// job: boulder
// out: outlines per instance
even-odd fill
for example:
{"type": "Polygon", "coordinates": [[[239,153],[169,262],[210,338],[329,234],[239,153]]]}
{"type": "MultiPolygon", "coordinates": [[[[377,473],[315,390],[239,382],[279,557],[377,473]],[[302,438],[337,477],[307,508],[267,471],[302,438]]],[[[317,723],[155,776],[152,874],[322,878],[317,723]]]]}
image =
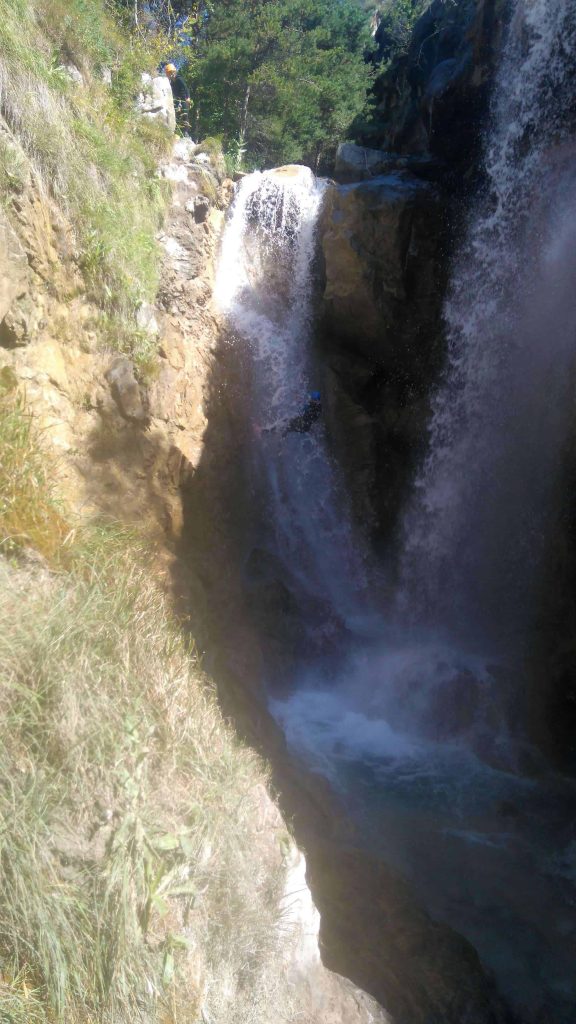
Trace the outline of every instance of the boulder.
{"type": "Polygon", "coordinates": [[[420,451],[428,412],[428,397],[442,354],[441,308],[444,286],[442,253],[443,235],[442,198],[436,187],[406,170],[398,170],[355,184],[329,187],[319,229],[324,261],[324,292],[319,315],[325,371],[326,417],[331,437],[346,474],[358,517],[382,536],[392,529],[420,451]]]}
{"type": "Polygon", "coordinates": [[[144,422],[147,418],[138,382],[135,376],[133,363],[126,357],[120,356],[114,360],[105,375],[111,389],[112,395],[122,416],[129,421],[144,422]]]}
{"type": "Polygon", "coordinates": [[[170,131],[174,132],[176,128],[176,119],[172,91],[168,78],[164,76],[153,77],[145,73],[142,76],[142,88],[137,100],[137,108],[142,115],[150,119],[161,121],[170,131]]]}
{"type": "Polygon", "coordinates": [[[25,251],[17,235],[4,215],[0,211],[0,325],[4,320],[7,314],[16,300],[25,294],[29,285],[29,267],[25,251]]]}
{"type": "Polygon", "coordinates": [[[421,362],[423,348],[429,343],[430,327],[436,327],[438,315],[438,285],[436,266],[440,236],[440,202],[435,188],[405,171],[397,171],[354,185],[330,187],[322,216],[321,235],[325,267],[325,284],[323,300],[323,331],[332,338],[354,346],[364,355],[398,369],[399,364],[421,362]]]}

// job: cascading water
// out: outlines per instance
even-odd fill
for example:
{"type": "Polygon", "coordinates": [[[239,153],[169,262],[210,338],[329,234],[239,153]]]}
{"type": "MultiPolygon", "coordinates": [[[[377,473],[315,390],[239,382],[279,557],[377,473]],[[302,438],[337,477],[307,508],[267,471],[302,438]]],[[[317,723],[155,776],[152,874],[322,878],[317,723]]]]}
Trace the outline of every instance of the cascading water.
{"type": "Polygon", "coordinates": [[[576,795],[569,781],[522,776],[518,769],[519,733],[512,720],[522,689],[522,656],[532,609],[531,599],[551,522],[564,445],[571,424],[576,345],[576,79],[576,5],[573,0],[516,0],[496,86],[485,160],[486,185],[471,216],[467,239],[456,262],[446,311],[449,363],[434,403],[428,452],[404,517],[398,589],[374,628],[372,583],[319,422],[305,435],[285,429],[301,412],[316,376],[311,346],[314,227],[324,189],[306,169],[251,175],[241,183],[223,243],[216,291],[232,331],[251,353],[252,472],[264,511],[260,541],[297,606],[303,634],[323,636],[307,664],[294,660],[290,691],[270,701],[293,749],[338,784],[369,846],[407,875],[431,913],[469,937],[526,1024],[573,1024],[576,1011],[576,840],[569,811],[576,813],[576,795]]]}
{"type": "Polygon", "coordinates": [[[346,511],[346,497],[333,464],[326,451],[321,423],[315,423],[303,431],[289,428],[303,413],[314,385],[315,371],[311,345],[313,309],[312,267],[315,254],[315,229],[325,187],[307,168],[298,166],[247,176],[240,185],[224,237],[216,284],[216,299],[231,328],[248,346],[252,362],[250,405],[253,434],[253,476],[257,479],[264,507],[260,545],[279,570],[274,570],[302,609],[305,628],[321,634],[350,619],[356,619],[366,600],[366,582],[363,556],[346,511]]]}
{"type": "Polygon", "coordinates": [[[468,238],[456,266],[445,313],[449,343],[449,366],[434,405],[428,458],[416,483],[416,496],[404,523],[403,587],[400,598],[403,615],[480,642],[486,653],[517,645],[524,639],[534,582],[547,532],[562,451],[570,422],[576,346],[576,211],[575,75],[576,11],[570,0],[520,0],[516,3],[495,93],[493,123],[486,154],[487,187],[471,223],[468,238]]]}

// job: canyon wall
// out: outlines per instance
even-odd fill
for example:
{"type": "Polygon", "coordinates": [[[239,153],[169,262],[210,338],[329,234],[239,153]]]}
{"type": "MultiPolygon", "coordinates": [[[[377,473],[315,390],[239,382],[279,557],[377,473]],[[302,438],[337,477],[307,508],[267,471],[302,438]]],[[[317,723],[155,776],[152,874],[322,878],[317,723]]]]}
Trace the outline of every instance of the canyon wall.
{"type": "MultiPolygon", "coordinates": [[[[0,222],[3,250],[0,265],[0,394],[19,394],[43,444],[48,465],[55,467],[58,498],[79,527],[97,517],[134,526],[152,542],[154,553],[150,573],[161,580],[188,636],[219,651],[212,668],[233,664],[225,680],[227,710],[241,720],[243,706],[251,723],[251,740],[268,730],[270,746],[282,748],[281,738],[250,693],[250,679],[257,685],[258,646],[242,617],[242,600],[222,489],[237,483],[233,462],[238,450],[227,396],[235,379],[229,356],[232,350],[212,301],[214,261],[233,182],[223,180],[222,169],[189,140],[179,140],[158,171],[172,194],[165,220],[158,234],[161,281],[155,305],[142,304],[134,326],[151,353],[146,362],[121,351],[102,309],[86,289],[72,227],[50,199],[38,189],[33,176],[12,201],[0,222]],[[198,493],[202,508],[191,506],[190,493],[198,493]]],[[[263,869],[282,872],[284,881],[278,909],[281,957],[278,1013],[284,1020],[303,1019],[315,1024],[385,1024],[391,1019],[373,998],[322,964],[319,942],[320,918],[306,883],[306,860],[292,840],[272,794],[261,783],[250,794],[256,817],[252,823],[261,840],[253,851],[255,877],[263,869]]],[[[92,863],[94,845],[91,835],[53,839],[54,871],[59,878],[60,863],[92,863]]],[[[182,958],[191,979],[188,1010],[193,1013],[198,993],[209,977],[203,966],[211,951],[191,948],[182,958]]],[[[49,564],[25,545],[22,563],[39,589],[50,576],[49,564]]],[[[170,925],[186,932],[186,923],[171,912],[170,925]]],[[[115,842],[113,818],[106,835],[115,842]]],[[[221,992],[221,1005],[225,1008],[228,994],[221,992]]],[[[254,987],[254,1013],[259,995],[254,987]]]]}
{"type": "Polygon", "coordinates": [[[375,80],[373,122],[362,134],[369,146],[340,145],[321,227],[324,290],[319,312],[320,344],[325,365],[329,426],[353,491],[358,515],[370,524],[374,539],[384,546],[392,534],[411,479],[425,446],[430,395],[443,365],[444,349],[442,310],[452,251],[461,235],[463,215],[480,182],[479,164],[482,133],[487,117],[489,92],[499,52],[507,4],[490,0],[449,5],[435,0],[417,23],[406,52],[375,80]]]}
{"type": "MultiPolygon", "coordinates": [[[[375,77],[372,119],[359,129],[358,144],[340,145],[321,225],[321,298],[319,306],[319,344],[325,377],[326,413],[332,442],[350,485],[358,519],[368,525],[377,548],[389,553],[414,473],[426,449],[431,396],[440,379],[446,350],[442,313],[453,251],[462,237],[466,215],[483,186],[482,143],[490,115],[490,94],[510,6],[505,0],[469,0],[455,5],[435,0],[417,22],[405,52],[375,77]]],[[[555,529],[541,575],[533,622],[528,685],[524,707],[532,737],[557,764],[573,767],[576,754],[575,641],[574,462],[571,441],[564,455],[564,480],[558,493],[555,529]]],[[[388,44],[384,32],[376,30],[377,57],[386,55],[388,44]]],[[[551,168],[562,161],[563,150],[550,153],[551,168]]]]}

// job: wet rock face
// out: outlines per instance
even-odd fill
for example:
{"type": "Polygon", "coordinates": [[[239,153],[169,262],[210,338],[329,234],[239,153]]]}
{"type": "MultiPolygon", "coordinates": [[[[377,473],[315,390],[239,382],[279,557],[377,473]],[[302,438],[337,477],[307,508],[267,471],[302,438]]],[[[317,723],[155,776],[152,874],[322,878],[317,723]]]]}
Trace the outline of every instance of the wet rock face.
{"type": "Polygon", "coordinates": [[[441,352],[441,308],[444,285],[442,250],[444,239],[442,196],[436,187],[406,170],[396,170],[359,183],[329,188],[320,228],[324,268],[324,281],[321,308],[321,341],[326,369],[327,417],[330,434],[350,480],[358,514],[371,522],[378,534],[389,532],[419,451],[427,415],[430,384],[435,377],[441,352]]]}
{"type": "MultiPolygon", "coordinates": [[[[462,232],[469,203],[481,175],[481,142],[508,4],[507,0],[463,0],[456,4],[434,0],[416,24],[408,51],[375,80],[376,107],[372,126],[363,133],[363,147],[345,143],[338,150],[334,176],[341,185],[330,188],[321,230],[325,277],[319,324],[326,368],[327,422],[333,444],[351,485],[357,516],[371,525],[375,539],[385,544],[394,532],[408,486],[425,445],[431,397],[444,357],[442,311],[451,253],[462,232]]],[[[386,41],[377,37],[384,58],[386,41]]]]}
{"type": "Polygon", "coordinates": [[[323,215],[322,240],[326,277],[323,299],[323,323],[325,331],[338,343],[353,342],[365,356],[377,359],[381,365],[397,366],[399,362],[416,371],[423,356],[411,343],[418,332],[426,338],[437,324],[437,279],[435,264],[438,253],[438,237],[441,226],[438,195],[432,186],[419,180],[408,172],[397,171],[358,184],[331,188],[323,215]]]}
{"type": "Polygon", "coordinates": [[[369,144],[394,152],[409,154],[428,153],[443,161],[452,180],[476,174],[478,160],[481,129],[486,116],[490,90],[497,58],[500,51],[503,25],[509,9],[508,0],[464,0],[456,4],[435,0],[417,22],[408,51],[376,80],[374,91],[377,102],[375,123],[369,134],[369,144]]]}
{"type": "Polygon", "coordinates": [[[308,856],[308,875],[321,916],[320,935],[325,966],[334,971],[345,969],[351,980],[377,999],[397,1024],[512,1024],[511,1017],[485,973],[475,950],[465,939],[429,918],[415,903],[406,883],[382,863],[355,849],[324,848],[319,842],[308,856]]]}
{"type": "Polygon", "coordinates": [[[393,153],[345,142],[340,144],[337,150],[334,173],[335,180],[341,184],[353,183],[366,180],[395,171],[410,171],[420,179],[432,181],[441,180],[444,168],[441,162],[425,154],[406,155],[398,153],[393,153]]]}

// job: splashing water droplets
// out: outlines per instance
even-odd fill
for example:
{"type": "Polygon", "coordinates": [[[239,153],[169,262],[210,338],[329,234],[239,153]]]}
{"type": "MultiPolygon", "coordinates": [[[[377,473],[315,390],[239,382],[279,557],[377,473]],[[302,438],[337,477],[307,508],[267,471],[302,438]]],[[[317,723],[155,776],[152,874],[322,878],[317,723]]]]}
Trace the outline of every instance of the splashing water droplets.
{"type": "Polygon", "coordinates": [[[305,411],[312,390],[317,390],[315,361],[311,343],[316,229],[326,183],[316,180],[309,168],[293,166],[247,176],[240,184],[223,240],[216,284],[216,298],[233,332],[247,348],[251,362],[250,408],[258,436],[252,456],[252,475],[263,488],[267,522],[262,524],[260,545],[265,548],[267,563],[275,565],[274,577],[287,587],[303,618],[303,631],[315,636],[328,635],[335,621],[356,614],[366,589],[364,557],[347,513],[347,500],[339,475],[328,453],[321,421],[308,430],[292,430],[289,425],[305,411]]]}
{"type": "Polygon", "coordinates": [[[445,379],[434,400],[428,455],[415,487],[414,499],[405,516],[402,582],[397,605],[402,616],[477,638],[484,646],[518,648],[529,622],[534,580],[550,525],[554,489],[571,412],[570,380],[575,357],[576,315],[572,283],[576,275],[576,182],[573,108],[576,101],[573,55],[576,44],[575,6],[562,0],[517,0],[494,96],[492,126],[485,153],[486,187],[471,219],[466,242],[457,260],[445,312],[450,356],[445,379]]]}

